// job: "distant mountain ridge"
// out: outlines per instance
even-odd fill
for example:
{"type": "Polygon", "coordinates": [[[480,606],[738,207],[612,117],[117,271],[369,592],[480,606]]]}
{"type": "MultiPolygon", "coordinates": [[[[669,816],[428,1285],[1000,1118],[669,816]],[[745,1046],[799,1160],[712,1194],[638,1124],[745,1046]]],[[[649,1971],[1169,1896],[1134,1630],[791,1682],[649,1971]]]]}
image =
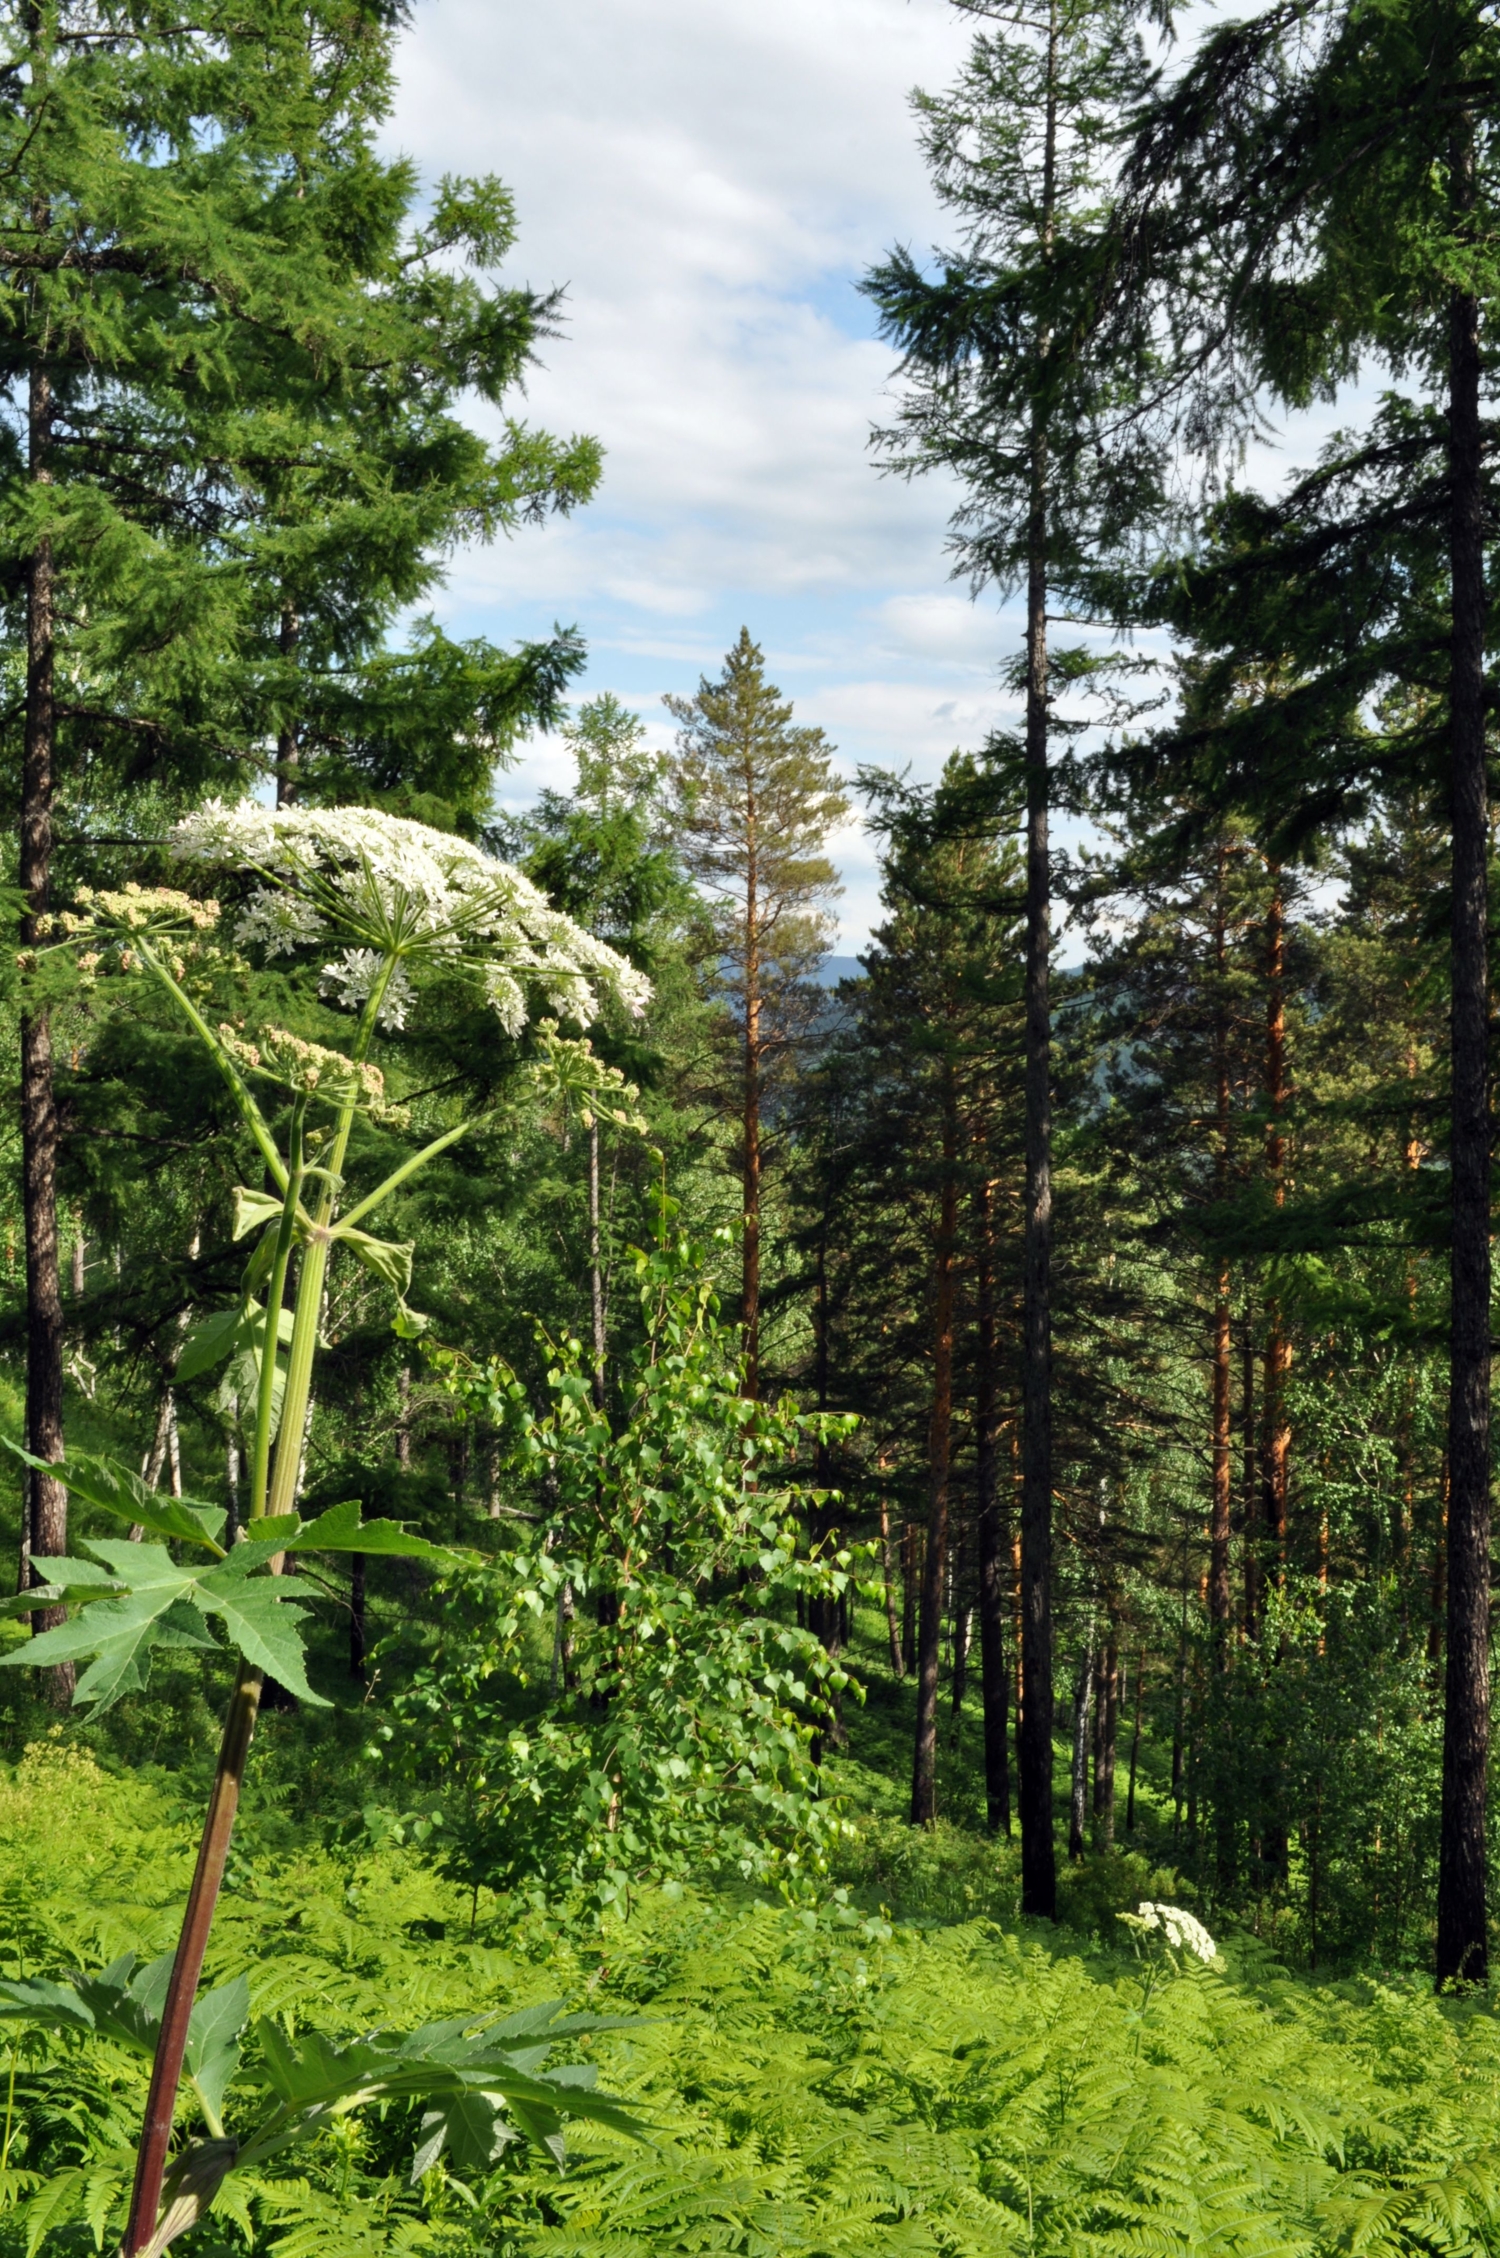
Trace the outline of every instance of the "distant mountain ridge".
{"type": "Polygon", "coordinates": [[[829,989],[836,988],[841,980],[861,978],[864,972],[858,956],[829,954],[823,958],[813,977],[816,984],[829,989]]]}

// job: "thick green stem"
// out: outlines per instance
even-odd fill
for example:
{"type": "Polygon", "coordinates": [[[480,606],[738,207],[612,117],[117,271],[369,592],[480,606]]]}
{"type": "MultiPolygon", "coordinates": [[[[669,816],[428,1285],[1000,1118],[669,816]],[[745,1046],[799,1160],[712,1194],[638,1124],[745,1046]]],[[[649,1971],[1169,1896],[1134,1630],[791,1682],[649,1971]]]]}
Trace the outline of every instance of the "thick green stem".
{"type": "Polygon", "coordinates": [[[251,1477],[249,1519],[263,1518],[267,1510],[271,1439],[281,1314],[303,1180],[306,1100],[299,1100],[293,1116],[290,1144],[290,1168],[265,1307],[265,1327],[260,1370],[251,1477]]]}
{"type": "MultiPolygon", "coordinates": [[[[273,1518],[294,1511],[329,1251],[330,1233],[355,1114],[357,1080],[351,1080],[350,1093],[341,1106],[315,1215],[304,1244],[284,1388],[282,1417],[268,1509],[273,1518]]],[[[356,1066],[363,1062],[373,1037],[380,1008],[395,965],[387,960],[365,1004],[351,1055],[356,1066]]]]}

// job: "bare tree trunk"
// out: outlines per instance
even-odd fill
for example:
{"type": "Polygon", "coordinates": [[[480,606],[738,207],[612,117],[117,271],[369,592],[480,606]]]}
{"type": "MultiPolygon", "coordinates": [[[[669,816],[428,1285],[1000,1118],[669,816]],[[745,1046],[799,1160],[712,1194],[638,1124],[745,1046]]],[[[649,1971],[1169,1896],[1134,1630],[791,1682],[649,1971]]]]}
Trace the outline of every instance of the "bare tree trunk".
{"type": "MultiPolygon", "coordinates": [[[[27,1443],[34,1456],[55,1464],[64,1457],[64,1325],[59,1271],[56,1186],[60,1139],[54,1088],[50,1017],[44,1006],[23,1010],[20,1023],[20,1097],[27,1288],[27,1443]]],[[[18,878],[27,906],[20,926],[23,952],[38,946],[49,911],[55,776],[54,642],[55,596],[52,545],[44,535],[26,562],[27,660],[18,878]]],[[[28,1478],[31,1576],[37,1559],[65,1555],[67,1546],[67,1492],[56,1476],[32,1471],[28,1478]]],[[[54,407],[50,378],[35,364],[29,376],[28,449],[32,484],[49,486],[54,407]]],[[[75,1683],[74,1665],[61,1662],[46,1673],[50,1697],[59,1707],[70,1704],[75,1683]]],[[[30,1617],[34,1634],[65,1622],[66,1608],[40,1609],[30,1617]]],[[[50,225],[50,211],[40,209],[39,222],[50,225]]]]}
{"type": "Polygon", "coordinates": [[[951,1434],[956,1222],[957,1218],[956,1127],[950,1074],[943,1101],[943,1173],[934,1287],[933,1389],[929,1452],[929,1508],[923,1569],[917,1667],[917,1708],[910,1818],[912,1825],[930,1824],[936,1817],[937,1698],[947,1532],[951,1434]]]}
{"type": "Polygon", "coordinates": [[[990,1184],[982,1179],[975,1193],[976,1265],[976,1488],[981,1656],[987,1819],[989,1832],[1011,1832],[1007,1673],[1004,1632],[1007,1605],[1004,1574],[1005,1539],[999,1504],[995,1315],[990,1184]]]}
{"type": "Polygon", "coordinates": [[[972,1638],[973,1610],[967,1602],[955,1596],[952,1624],[953,1659],[951,1690],[951,1709],[954,1720],[960,1720],[967,1691],[967,1667],[972,1638]]]}
{"type": "Polygon", "coordinates": [[[1126,1834],[1134,1834],[1137,1775],[1141,1734],[1143,1699],[1146,1665],[1146,1651],[1143,1645],[1138,1654],[1136,1671],[1134,1713],[1129,1768],[1126,1819],[1126,1834]]]}
{"type": "Polygon", "coordinates": [[[1255,1420],[1255,1360],[1250,1308],[1247,1295],[1241,1351],[1241,1388],[1244,1542],[1243,1558],[1244,1634],[1247,1640],[1254,1642],[1259,1637],[1261,1565],[1260,1557],[1259,1494],[1255,1420]]]}
{"type": "Polygon", "coordinates": [[[1096,1845],[1102,1850],[1112,1850],[1115,1838],[1115,1782],[1120,1680],[1116,1626],[1112,1620],[1102,1657],[1098,1699],[1098,1726],[1095,1757],[1094,1806],[1096,1845]]]}
{"type": "MultiPolygon", "coordinates": [[[[1209,1613],[1212,1628],[1214,1669],[1220,1675],[1228,1668],[1231,1613],[1230,1558],[1231,1488],[1231,1283],[1228,1263],[1216,1263],[1212,1351],[1212,1498],[1210,1536],[1209,1613]]],[[[1230,1096],[1225,884],[1228,847],[1222,836],[1218,847],[1214,921],[1215,970],[1214,1029],[1214,1065],[1216,1090],[1215,1191],[1221,1203],[1227,1195],[1229,1182],[1230,1096]]]]}
{"type": "MultiPolygon", "coordinates": [[[[298,732],[294,722],[286,721],[277,733],[276,796],[278,808],[293,805],[298,798],[300,757],[298,732]]],[[[278,640],[280,654],[290,667],[295,665],[300,642],[301,620],[292,604],[284,603],[281,611],[278,640]]]]}
{"type": "MultiPolygon", "coordinates": [[[[1267,1297],[1267,1322],[1262,1411],[1264,1444],[1263,1519],[1270,1558],[1269,1569],[1280,1589],[1285,1575],[1291,1435],[1285,1412],[1285,1387],[1292,1360],[1291,1346],[1285,1335],[1280,1304],[1273,1293],[1267,1297]]],[[[1284,1205],[1286,1153],[1282,1117],[1287,1098],[1284,990],[1285,933],[1283,904],[1278,882],[1268,915],[1268,980],[1266,1076],[1267,1126],[1266,1158],[1276,1207],[1284,1205]]]]}
{"type": "MultiPolygon", "coordinates": [[[[1056,1917],[1056,1866],[1052,1803],[1052,1403],[1051,1264],[1053,1227],[1051,1178],[1050,907],[1047,606],[1050,456],[1041,410],[1036,411],[1031,437],[1027,596],[1025,761],[1027,826],[1025,1012],[1025,1173],[1023,1271],[1023,1703],[1020,1734],[1019,1801],[1022,1841],[1022,1911],[1032,1916],[1056,1917]]],[[[1048,45],[1046,114],[1039,228],[1043,257],[1052,254],[1056,190],[1058,27],[1054,8],[1048,45]]],[[[1051,332],[1044,328],[1035,340],[1038,362],[1045,362],[1051,350],[1051,332]]]]}
{"type": "Polygon", "coordinates": [[[892,1574],[888,1503],[883,1496],[880,1501],[880,1535],[885,1604],[891,1664],[894,1675],[899,1682],[905,1677],[904,1662],[892,1574]]]}
{"type": "MultiPolygon", "coordinates": [[[[1449,312],[1449,449],[1452,636],[1450,686],[1452,865],[1451,1351],[1448,1443],[1447,1644],[1437,1926],[1436,1978],[1483,1982],[1487,1975],[1486,1780],[1489,1743],[1490,1481],[1490,1113],[1488,1063],[1488,831],[1485,656],[1486,622],[1479,311],[1477,297],[1455,290],[1449,312]]],[[[1457,121],[1450,138],[1450,178],[1459,215],[1471,212],[1476,198],[1473,119],[1457,121]]]]}
{"type": "Polygon", "coordinates": [[[761,1075],[762,1057],[758,859],[755,832],[756,812],[752,801],[747,819],[744,1078],[743,1085],[743,1176],[742,1321],[745,1361],[744,1394],[751,1399],[759,1398],[760,1338],[761,1075]]]}
{"type": "Polygon", "coordinates": [[[1022,1911],[1030,1916],[1056,1915],[1056,1869],[1052,1805],[1052,1530],[1051,1321],[1050,865],[1048,826],[1045,529],[1045,448],[1039,435],[1034,446],[1033,554],[1028,599],[1027,763],[1027,873],[1024,1270],[1023,1323],[1022,1667],[1024,1692],[1020,1734],[1019,1797],[1022,1845],[1022,1911]]]}
{"type": "Polygon", "coordinates": [[[916,1644],[917,1604],[921,1578],[920,1565],[920,1532],[917,1523],[907,1522],[904,1526],[902,1550],[903,1588],[902,1633],[903,1675],[912,1675],[916,1667],[916,1644]]]}
{"type": "Polygon", "coordinates": [[[1091,1611],[1086,1632],[1085,1643],[1074,1697],[1073,1716],[1070,1817],[1068,1856],[1074,1862],[1084,1856],[1088,1779],[1089,1724],[1094,1691],[1094,1625],[1091,1611]]]}

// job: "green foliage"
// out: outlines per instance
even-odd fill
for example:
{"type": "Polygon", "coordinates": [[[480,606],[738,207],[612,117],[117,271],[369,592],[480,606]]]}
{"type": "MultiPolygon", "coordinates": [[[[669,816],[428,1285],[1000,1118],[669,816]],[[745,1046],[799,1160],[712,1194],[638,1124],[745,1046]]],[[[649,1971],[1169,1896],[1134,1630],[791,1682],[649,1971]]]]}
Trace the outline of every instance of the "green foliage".
{"type": "MultiPolygon", "coordinates": [[[[306,1681],[301,1633],[306,1585],[256,1573],[284,1555],[315,1552],[399,1555],[446,1563],[450,1555],[390,1521],[361,1522],[358,1506],[350,1500],[305,1523],[297,1513],[258,1520],[255,1536],[226,1553],[216,1540],[227,1519],[222,1509],[155,1497],[130,1470],[99,1459],[82,1459],[60,1469],[70,1491],[98,1508],[212,1554],[211,1565],[176,1561],[164,1546],[93,1538],[84,1546],[90,1559],[34,1558],[39,1586],[2,1605],[0,1615],[23,1615],[42,1605],[81,1603],[78,1615],[1,1656],[0,1663],[30,1667],[94,1657],[76,1685],[73,1701],[103,1709],[144,1686],[155,1650],[219,1647],[206,1618],[217,1620],[228,1643],[254,1669],[266,1672],[306,1701],[324,1705],[306,1681]]],[[[42,1463],[10,1442],[14,1455],[33,1467],[42,1463]]]]}
{"type": "Polygon", "coordinates": [[[477,1888],[588,1886],[607,1905],[651,1877],[709,1867],[792,1880],[820,1866],[835,1819],[822,1795],[809,1744],[848,1677],[795,1617],[797,1598],[839,1594],[851,1581],[848,1552],[808,1558],[799,1541],[799,1517],[820,1498],[787,1477],[813,1436],[848,1425],[746,1398],[737,1335],[722,1322],[702,1251],[666,1233],[656,1249],[633,1258],[644,1336],[622,1375],[623,1416],[615,1423],[597,1403],[589,1363],[576,1339],[555,1345],[546,1415],[538,1419],[509,1369],[436,1351],[435,1363],[473,1410],[506,1431],[513,1465],[536,1509],[530,1540],[455,1579],[430,1657],[395,1694],[380,1732],[388,1771],[435,1810],[444,1869],[477,1888]],[[552,1630],[549,1690],[518,1716],[515,1686],[537,1685],[534,1625],[552,1630]]]}
{"type": "MultiPolygon", "coordinates": [[[[816,1912],[712,1901],[675,1888],[638,1893],[629,1917],[571,1931],[519,1907],[469,1944],[460,1893],[425,1876],[407,1852],[364,1848],[351,1860],[304,1848],[269,1860],[224,1903],[211,1974],[221,1989],[247,1971],[252,2033],[266,2031],[277,2062],[335,2061],[340,2033],[382,2022],[403,2029],[473,2011],[541,2026],[558,1989],[589,2003],[575,2049],[648,2128],[645,2143],[625,2143],[608,2123],[572,2123],[565,2175],[514,2145],[466,2175],[445,2155],[413,2186],[421,2102],[349,2110],[310,2139],[224,2181],[215,2213],[182,2242],[183,2257],[378,2258],[397,2252],[463,2257],[775,2251],[777,2258],[865,2258],[871,2251],[1032,2253],[1032,2258],[1370,2253],[1372,2258],[1481,2257],[1495,2235],[1500,2114],[1500,2027],[1487,2006],[1371,1981],[1309,1988],[1231,1942],[1227,1968],[1138,1964],[1127,1950],[1066,1948],[1051,1931],[1018,1936],[985,1919],[906,1929],[836,1900],[816,1912]]],[[[149,1952],[177,1901],[189,1838],[144,1782],[112,1779],[54,1740],[0,1783],[0,1889],[8,1980],[54,1976],[99,1953],[102,1923],[134,1923],[149,1952]],[[45,1908],[46,1933],[14,1926],[23,1904],[45,1908]]],[[[143,2071],[128,2039],[82,2051],[63,2031],[10,2023],[19,2038],[0,2226],[5,2258],[90,2246],[89,2211],[108,2233],[123,2129],[143,2071]]],[[[286,2105],[252,2034],[228,2091],[271,2112],[286,2105]]]]}

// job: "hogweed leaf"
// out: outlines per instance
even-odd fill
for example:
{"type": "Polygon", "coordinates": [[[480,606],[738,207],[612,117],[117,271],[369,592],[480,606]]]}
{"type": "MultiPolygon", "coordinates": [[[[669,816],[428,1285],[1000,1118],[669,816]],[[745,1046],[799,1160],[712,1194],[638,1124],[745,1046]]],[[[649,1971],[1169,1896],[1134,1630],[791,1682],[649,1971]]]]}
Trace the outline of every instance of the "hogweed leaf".
{"type": "Polygon", "coordinates": [[[215,1312],[202,1319],[189,1330],[177,1360],[175,1375],[178,1381],[185,1382],[211,1369],[226,1358],[234,1345],[244,1314],[242,1304],[232,1308],[215,1312]]]}
{"type": "Polygon", "coordinates": [[[238,1555],[253,1548],[239,1546],[227,1561],[197,1581],[196,1603],[223,1622],[227,1635],[251,1666],[271,1675],[292,1692],[313,1706],[333,1706],[310,1688],[305,1675],[303,1639],[297,1627],[308,1611],[284,1597],[277,1578],[250,1576],[253,1560],[240,1568],[238,1555]]]}
{"type": "Polygon", "coordinates": [[[163,1497],[149,1489],[140,1475],[110,1458],[77,1453],[60,1462],[42,1461],[9,1438],[2,1438],[11,1452],[29,1466],[59,1479],[72,1495],[117,1518],[160,1535],[177,1538],[224,1556],[219,1542],[227,1517],[223,1508],[186,1499],[163,1497]]]}
{"type": "Polygon", "coordinates": [[[42,1978],[0,1979],[0,2020],[27,2021],[58,2029],[92,2030],[95,2026],[92,2010],[71,1985],[42,1978]]]}
{"type": "Polygon", "coordinates": [[[456,1554],[406,1530],[402,1524],[389,1520],[361,1521],[359,1502],[349,1499],[334,1506],[303,1527],[287,1542],[286,1550],[300,1552],[342,1552],[410,1557],[452,1566],[456,1554]]]}
{"type": "MultiPolygon", "coordinates": [[[[266,1671],[314,1706],[330,1706],[307,1685],[299,1624],[306,1612],[295,1591],[275,1578],[254,1576],[300,1527],[296,1516],[287,1516],[271,1538],[242,1544],[207,1568],[175,1563],[161,1546],[93,1539],[89,1547],[113,1573],[89,1578],[81,1596],[88,1602],[74,1618],[0,1657],[5,1666],[43,1666],[63,1659],[99,1658],[75,1691],[74,1701],[106,1709],[124,1692],[144,1683],[152,1648],[218,1645],[202,1617],[219,1617],[230,1642],[254,1668],[266,1671]]],[[[80,1564],[38,1561],[43,1574],[56,1565],[67,1570],[80,1564]]]]}
{"type": "Polygon", "coordinates": [[[279,1224],[284,1204],[282,1197],[236,1185],[233,1197],[232,1239],[237,1242],[252,1231],[270,1224],[279,1224]]]}
{"type": "Polygon", "coordinates": [[[347,1227],[335,1228],[332,1235],[336,1242],[347,1246],[361,1264],[393,1289],[400,1300],[411,1286],[415,1242],[387,1242],[358,1229],[347,1227]]]}
{"type": "Polygon", "coordinates": [[[196,2001],[191,2014],[184,2065],[212,2119],[220,2119],[224,2094],[240,2060],[240,2039],[249,2018],[250,1997],[247,1977],[243,1973],[227,1984],[217,1987],[196,2001]]]}

